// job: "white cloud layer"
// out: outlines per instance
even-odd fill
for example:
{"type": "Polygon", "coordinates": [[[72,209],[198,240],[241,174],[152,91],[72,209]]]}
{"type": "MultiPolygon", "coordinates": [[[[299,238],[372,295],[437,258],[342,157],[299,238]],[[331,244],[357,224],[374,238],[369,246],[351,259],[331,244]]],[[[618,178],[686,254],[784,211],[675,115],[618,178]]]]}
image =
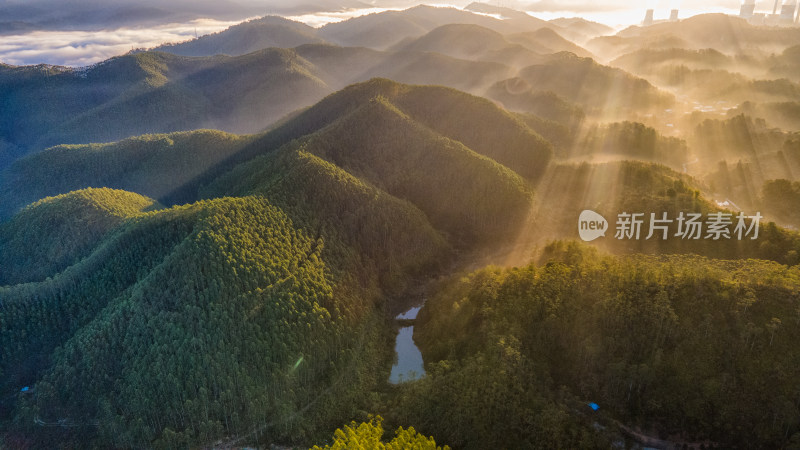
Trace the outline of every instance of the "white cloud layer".
{"type": "Polygon", "coordinates": [[[112,30],[92,31],[36,31],[18,35],[0,36],[0,62],[12,65],[26,65],[42,63],[78,67],[90,65],[118,55],[124,54],[135,48],[148,48],[157,46],[163,43],[185,41],[197,35],[202,35],[220,31],[239,22],[208,19],[199,19],[180,24],[166,24],[154,27],[140,28],[121,28],[112,30]]]}

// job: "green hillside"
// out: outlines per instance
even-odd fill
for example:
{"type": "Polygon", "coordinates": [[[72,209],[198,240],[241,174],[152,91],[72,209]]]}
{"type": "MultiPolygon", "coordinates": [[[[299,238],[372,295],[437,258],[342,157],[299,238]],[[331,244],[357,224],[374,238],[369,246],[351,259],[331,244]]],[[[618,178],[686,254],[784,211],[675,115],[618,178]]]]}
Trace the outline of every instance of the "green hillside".
{"type": "Polygon", "coordinates": [[[28,152],[54,145],[112,141],[147,133],[160,133],[210,127],[236,132],[253,132],[261,129],[290,111],[310,104],[329,93],[330,89],[314,75],[312,65],[288,50],[272,49],[236,57],[225,56],[194,58],[151,52],[120,56],[83,70],[36,67],[7,67],[0,69],[0,94],[5,100],[0,108],[0,135],[7,142],[28,152]]]}
{"type": "Polygon", "coordinates": [[[190,202],[196,198],[196,193],[189,189],[195,179],[211,168],[235,154],[252,141],[252,137],[232,135],[217,131],[201,130],[163,135],[150,135],[127,139],[116,143],[62,146],[55,147],[19,160],[6,170],[0,173],[0,218],[7,217],[23,206],[44,197],[58,195],[86,187],[108,187],[136,192],[169,204],[190,202]]]}
{"type": "MultiPolygon", "coordinates": [[[[346,414],[375,380],[377,360],[383,352],[373,304],[376,296],[351,279],[357,259],[333,259],[338,243],[324,235],[313,236],[264,199],[244,198],[219,200],[169,210],[139,219],[77,267],[41,284],[4,288],[3,351],[2,370],[7,380],[35,384],[36,396],[20,396],[16,411],[25,428],[61,421],[76,426],[72,437],[99,446],[186,445],[255,430],[295,440],[346,414]]],[[[40,445],[65,436],[58,428],[31,435],[40,445]]]]}
{"type": "Polygon", "coordinates": [[[535,177],[542,174],[552,156],[552,146],[510,114],[489,101],[448,88],[433,86],[408,86],[384,79],[374,79],[366,82],[353,85],[324,99],[316,105],[270,133],[270,138],[281,138],[284,142],[317,130],[352,111],[374,97],[383,96],[405,114],[443,136],[462,143],[479,154],[489,157],[526,177],[535,177]]]}
{"type": "Polygon", "coordinates": [[[200,202],[154,211],[156,203],[136,194],[108,189],[90,189],[43,200],[16,213],[0,226],[0,243],[17,249],[9,263],[8,286],[0,287],[0,400],[0,417],[6,441],[47,448],[58,443],[104,447],[177,447],[244,442],[311,443],[374,402],[370,394],[383,384],[391,359],[392,328],[387,325],[387,312],[405,308],[412,285],[451,264],[455,252],[514,236],[528,214],[532,198],[529,182],[516,172],[544,171],[552,153],[550,146],[521,122],[489,102],[450,89],[401,85],[387,80],[376,80],[341,91],[263,135],[243,137],[208,131],[144,136],[112,144],[58,147],[24,158],[3,173],[4,195],[18,202],[27,197],[88,185],[124,187],[156,197],[177,199],[174,192],[191,192],[200,202]],[[475,135],[469,127],[482,121],[496,126],[495,143],[475,135]],[[460,109],[460,118],[442,116],[436,104],[460,109]]]}
{"type": "Polygon", "coordinates": [[[468,242],[500,237],[514,231],[513,227],[523,219],[530,202],[530,195],[524,181],[512,171],[452,140],[438,135],[411,119],[389,103],[387,99],[378,97],[317,133],[301,144],[301,149],[331,162],[360,178],[395,196],[409,201],[419,207],[436,227],[468,242]]]}
{"type": "MultiPolygon", "coordinates": [[[[276,149],[285,144],[321,129],[367,104],[376,97],[383,96],[419,126],[428,127],[439,135],[460,143],[479,154],[493,159],[525,177],[532,178],[542,176],[552,156],[552,146],[515,117],[486,100],[447,88],[428,86],[408,86],[381,78],[352,86],[328,97],[270,131],[257,136],[236,136],[214,131],[201,131],[137,137],[115,143],[77,146],[59,146],[19,160],[0,174],[0,217],[7,217],[21,207],[42,197],[55,195],[86,187],[109,187],[137,192],[169,205],[190,202],[198,199],[197,190],[239,164],[276,149]],[[492,126],[489,133],[477,132],[485,126],[492,126]]],[[[424,140],[433,139],[434,134],[418,129],[414,133],[424,133],[424,140]]],[[[403,139],[419,139],[408,131],[403,139]]],[[[409,142],[405,142],[403,151],[414,149],[409,142]]],[[[350,139],[357,139],[362,135],[357,131],[350,139]]]]}
{"type": "Polygon", "coordinates": [[[365,261],[361,270],[374,277],[389,291],[396,293],[401,292],[406,281],[404,272],[420,274],[433,269],[448,257],[451,249],[440,232],[433,228],[424,213],[412,204],[394,197],[332,164],[309,153],[302,147],[290,147],[284,150],[257,158],[220,177],[203,191],[203,195],[210,197],[225,195],[240,196],[256,195],[265,197],[299,222],[308,223],[310,228],[334,236],[353,248],[341,257],[359,258],[365,261]]]}
{"type": "Polygon", "coordinates": [[[0,285],[16,284],[42,280],[56,274],[85,257],[113,230],[131,218],[145,211],[158,208],[158,204],[152,200],[133,193],[103,188],[83,190],[44,199],[32,204],[13,217],[10,221],[0,224],[0,252],[6,262],[0,270],[0,285]]]}
{"type": "Polygon", "coordinates": [[[597,448],[610,446],[608,435],[623,426],[662,441],[661,446],[736,446],[743,442],[779,447],[798,434],[798,405],[788,400],[796,395],[798,328],[788,325],[796,320],[796,294],[800,284],[800,271],[770,262],[709,260],[697,257],[609,257],[582,245],[562,242],[546,248],[540,264],[509,270],[489,268],[443,283],[421,312],[414,336],[426,359],[429,376],[409,388],[398,422],[413,423],[416,429],[462,448],[519,447],[544,447],[597,448]],[[589,401],[600,405],[596,413],[586,405],[589,401]]]}

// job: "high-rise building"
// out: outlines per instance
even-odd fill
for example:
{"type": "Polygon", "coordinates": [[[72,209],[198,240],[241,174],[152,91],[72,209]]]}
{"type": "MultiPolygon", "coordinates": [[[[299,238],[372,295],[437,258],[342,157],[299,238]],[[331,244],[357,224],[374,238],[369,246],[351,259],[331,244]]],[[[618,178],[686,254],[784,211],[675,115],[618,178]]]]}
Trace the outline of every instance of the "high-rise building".
{"type": "Polygon", "coordinates": [[[678,9],[672,9],[670,15],[669,21],[675,22],[673,21],[678,21],[679,11],[678,9]]]}
{"type": "Polygon", "coordinates": [[[652,9],[648,9],[645,16],[644,20],[642,24],[645,26],[648,26],[654,23],[654,10],[652,9]]]}
{"type": "Polygon", "coordinates": [[[745,0],[741,6],[740,13],[740,17],[750,20],[753,17],[756,4],[756,0],[745,0]]]}
{"type": "Polygon", "coordinates": [[[785,0],[782,6],[780,16],[779,22],[783,25],[789,25],[795,22],[795,14],[797,7],[797,0],[785,0]]]}

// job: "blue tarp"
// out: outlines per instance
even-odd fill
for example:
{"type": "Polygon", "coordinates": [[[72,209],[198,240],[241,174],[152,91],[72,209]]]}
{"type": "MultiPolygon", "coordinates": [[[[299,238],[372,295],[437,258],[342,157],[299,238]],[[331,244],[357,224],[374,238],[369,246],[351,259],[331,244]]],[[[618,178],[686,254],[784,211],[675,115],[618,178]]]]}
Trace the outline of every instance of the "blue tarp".
{"type": "Polygon", "coordinates": [[[597,411],[599,409],[599,405],[593,402],[589,402],[588,405],[592,410],[597,411]]]}
{"type": "Polygon", "coordinates": [[[26,386],[24,387],[19,391],[22,392],[28,392],[30,387],[26,386]]]}

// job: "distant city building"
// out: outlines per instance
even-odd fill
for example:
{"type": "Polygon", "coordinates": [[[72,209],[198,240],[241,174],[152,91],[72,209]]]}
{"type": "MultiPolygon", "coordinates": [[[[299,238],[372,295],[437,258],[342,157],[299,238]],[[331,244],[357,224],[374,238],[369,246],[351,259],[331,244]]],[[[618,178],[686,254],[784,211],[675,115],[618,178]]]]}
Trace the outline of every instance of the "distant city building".
{"type": "Polygon", "coordinates": [[[745,0],[742,4],[740,10],[740,17],[750,20],[749,19],[753,18],[756,5],[755,0],[745,0]]]}
{"type": "Polygon", "coordinates": [[[795,1],[790,2],[785,2],[782,6],[780,16],[780,23],[784,25],[789,25],[795,23],[795,12],[797,5],[795,1]]]}
{"type": "Polygon", "coordinates": [[[668,20],[654,20],[654,9],[647,9],[646,12],[645,17],[642,23],[642,26],[648,26],[657,23],[661,23],[669,21],[670,22],[675,22],[679,20],[679,10],[677,8],[670,10],[670,15],[668,20]]]}
{"type": "Polygon", "coordinates": [[[653,24],[654,20],[654,10],[649,8],[646,12],[645,17],[643,22],[643,26],[647,26],[653,24]]]}
{"type": "Polygon", "coordinates": [[[796,24],[800,19],[800,5],[798,5],[798,0],[775,0],[771,14],[767,12],[755,12],[756,4],[756,0],[744,0],[741,5],[739,17],[746,19],[750,23],[754,25],[783,26],[791,26],[796,24]]]}

